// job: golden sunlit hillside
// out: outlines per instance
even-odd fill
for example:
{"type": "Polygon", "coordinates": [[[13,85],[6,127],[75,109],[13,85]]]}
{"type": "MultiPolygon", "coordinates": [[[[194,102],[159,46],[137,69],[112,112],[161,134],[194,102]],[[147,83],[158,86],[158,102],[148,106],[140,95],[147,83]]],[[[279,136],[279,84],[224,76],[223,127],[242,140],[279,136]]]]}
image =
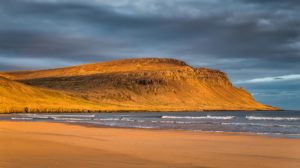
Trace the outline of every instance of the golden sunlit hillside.
{"type": "Polygon", "coordinates": [[[76,66],[61,68],[45,70],[31,71],[24,71],[5,73],[7,76],[13,77],[16,79],[29,79],[40,78],[59,77],[74,76],[89,75],[103,73],[129,72],[134,71],[138,72],[141,71],[151,71],[174,70],[178,70],[182,68],[192,68],[184,62],[179,60],[166,58],[159,59],[155,58],[139,58],[141,59],[136,59],[116,60],[108,62],[104,62],[89,64],[85,64],[76,66]]]}
{"type": "MultiPolygon", "coordinates": [[[[24,85],[14,82],[2,79],[2,83],[6,81],[19,87],[31,88],[27,90],[22,88],[14,89],[18,94],[14,94],[10,91],[6,90],[6,95],[19,97],[21,99],[13,99],[9,101],[3,101],[8,105],[12,106],[25,107],[27,103],[36,101],[36,98],[45,96],[42,102],[46,103],[49,100],[47,107],[55,109],[65,101],[69,103],[68,108],[77,109],[93,109],[99,111],[107,111],[126,110],[133,111],[137,110],[154,111],[180,111],[221,110],[277,110],[275,108],[256,102],[248,92],[242,88],[237,88],[232,85],[226,74],[220,71],[203,68],[194,68],[179,60],[162,58],[144,58],[140,59],[119,60],[108,62],[81,65],[70,67],[46,70],[16,72],[2,73],[14,80],[24,84],[24,85]],[[31,91],[35,87],[56,90],[55,92],[41,89],[31,91]],[[64,93],[69,93],[73,96],[68,96],[64,93]],[[103,104],[110,105],[104,107],[103,104]],[[21,98],[28,96],[27,98],[21,98]]],[[[6,97],[1,94],[2,99],[6,97]]],[[[5,90],[5,88],[0,89],[5,90]]]]}
{"type": "Polygon", "coordinates": [[[4,113],[11,112],[62,112],[83,111],[85,112],[90,110],[96,110],[102,108],[106,109],[106,105],[103,105],[90,102],[82,98],[73,96],[64,92],[56,91],[28,86],[2,77],[0,75],[0,112],[6,112],[4,113]]]}

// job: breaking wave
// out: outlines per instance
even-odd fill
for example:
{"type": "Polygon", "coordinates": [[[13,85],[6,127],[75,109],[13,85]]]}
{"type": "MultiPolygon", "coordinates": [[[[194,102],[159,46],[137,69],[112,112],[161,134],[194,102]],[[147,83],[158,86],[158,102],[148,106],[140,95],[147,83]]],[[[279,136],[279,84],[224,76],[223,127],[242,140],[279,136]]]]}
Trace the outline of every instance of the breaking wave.
{"type": "Polygon", "coordinates": [[[25,117],[11,117],[12,120],[33,120],[33,118],[25,117]]]}
{"type": "Polygon", "coordinates": [[[271,124],[255,123],[221,123],[221,125],[226,125],[241,126],[255,126],[270,127],[283,127],[288,128],[293,127],[300,128],[300,126],[295,125],[291,125],[275,124],[271,124]]]}
{"type": "Polygon", "coordinates": [[[206,119],[221,120],[229,120],[234,118],[234,116],[212,116],[209,115],[205,116],[163,116],[160,118],[167,119],[206,119]]]}
{"type": "Polygon", "coordinates": [[[82,118],[82,117],[85,118],[94,118],[95,116],[96,115],[92,115],[80,114],[82,115],[76,114],[77,115],[71,114],[65,114],[67,115],[59,114],[24,114],[23,116],[34,118],[48,118],[63,117],[67,117],[65,118],[69,117],[82,118]]]}
{"type": "Polygon", "coordinates": [[[246,119],[251,120],[265,120],[280,121],[300,121],[300,117],[266,117],[250,116],[246,116],[246,119]]]}

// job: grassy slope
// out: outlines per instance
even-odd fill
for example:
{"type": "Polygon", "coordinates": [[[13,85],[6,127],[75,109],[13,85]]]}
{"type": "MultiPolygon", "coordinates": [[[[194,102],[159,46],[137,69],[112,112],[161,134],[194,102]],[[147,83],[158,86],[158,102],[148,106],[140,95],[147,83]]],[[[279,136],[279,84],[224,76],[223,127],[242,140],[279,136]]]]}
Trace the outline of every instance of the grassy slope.
{"type": "Polygon", "coordinates": [[[156,71],[177,69],[183,68],[187,68],[191,67],[184,62],[179,60],[164,58],[166,59],[145,58],[143,59],[134,59],[118,60],[107,62],[94,63],[90,64],[86,64],[75,66],[61,68],[44,70],[28,71],[20,71],[5,73],[5,74],[10,76],[11,78],[24,80],[25,79],[43,78],[56,77],[79,76],[84,75],[89,75],[103,73],[116,73],[116,72],[120,73],[136,71],[136,72],[143,71],[156,71]]]}
{"type": "Polygon", "coordinates": [[[57,112],[62,111],[67,112],[78,111],[97,110],[103,108],[103,109],[108,108],[114,109],[114,106],[109,107],[108,105],[96,103],[91,102],[78,97],[70,96],[72,95],[59,91],[55,91],[48,89],[38,88],[29,86],[13,81],[7,79],[0,76],[0,113],[11,112],[25,112],[25,108],[27,107],[29,112],[40,112],[38,111],[47,112],[57,112]]]}
{"type": "MultiPolygon", "coordinates": [[[[6,74],[12,79],[18,80],[28,85],[54,89],[58,91],[70,92],[79,97],[84,97],[90,101],[102,104],[117,104],[121,106],[111,106],[101,107],[96,110],[107,110],[111,111],[118,110],[138,110],[159,111],[204,110],[274,110],[275,108],[256,102],[248,92],[243,89],[235,88],[224,73],[219,71],[202,68],[193,68],[181,61],[172,59],[151,59],[138,59],[120,60],[108,62],[82,65],[71,67],[47,70],[36,71],[14,72],[6,74]]],[[[78,105],[78,108],[86,106],[83,104],[78,105]]]]}

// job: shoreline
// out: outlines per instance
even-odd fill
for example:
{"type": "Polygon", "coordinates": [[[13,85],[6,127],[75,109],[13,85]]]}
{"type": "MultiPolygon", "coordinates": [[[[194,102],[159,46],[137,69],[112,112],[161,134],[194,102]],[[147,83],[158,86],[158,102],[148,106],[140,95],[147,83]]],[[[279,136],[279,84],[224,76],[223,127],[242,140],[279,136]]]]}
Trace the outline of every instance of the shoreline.
{"type": "MultiPolygon", "coordinates": [[[[282,125],[286,123],[274,123],[274,127],[281,126],[280,130],[274,131],[268,131],[268,128],[264,128],[259,130],[251,129],[240,129],[223,127],[221,126],[216,129],[207,129],[197,126],[186,126],[182,127],[182,122],[187,122],[180,120],[179,124],[171,127],[163,125],[154,125],[149,122],[145,121],[149,121],[142,118],[136,120],[135,116],[133,119],[136,123],[116,124],[110,125],[110,123],[105,123],[97,122],[97,119],[101,120],[102,117],[114,118],[112,121],[115,119],[123,120],[123,115],[125,115],[126,117],[131,115],[136,116],[150,116],[154,118],[164,118],[165,115],[174,115],[171,113],[162,113],[140,112],[138,113],[134,112],[128,113],[24,113],[4,114],[0,115],[0,121],[24,122],[42,122],[57,123],[77,125],[85,126],[89,127],[110,128],[114,128],[154,130],[179,131],[213,133],[223,133],[240,134],[258,136],[274,137],[279,138],[283,138],[300,139],[299,131],[284,131],[285,127],[290,127],[294,126],[293,124],[289,125],[282,125]],[[83,116],[82,117],[88,116],[93,118],[89,119],[83,119],[83,123],[79,121],[81,117],[79,117],[77,123],[77,118],[73,119],[73,118],[68,119],[64,117],[73,117],[83,116]],[[138,124],[141,122],[139,120],[144,123],[144,121],[147,124],[138,124]],[[61,117],[64,116],[62,121],[61,119],[56,117],[61,117]]],[[[230,113],[219,111],[222,113],[220,117],[224,117],[223,115],[234,118],[236,120],[231,121],[227,124],[227,119],[217,124],[224,125],[233,124],[234,126],[237,121],[237,125],[248,124],[252,126],[253,123],[249,123],[242,121],[238,121],[242,118],[247,118],[248,114],[250,113],[255,115],[256,112],[251,111],[247,111],[243,112],[239,111],[230,113]],[[238,122],[242,122],[241,124],[238,122]]],[[[211,116],[218,116],[218,112],[202,112],[209,117],[211,116]]],[[[268,112],[262,112],[258,115],[264,114],[273,116],[273,114],[277,114],[277,112],[272,111],[268,112]]],[[[280,114],[286,113],[289,114],[290,111],[293,116],[295,112],[291,110],[279,111],[280,114]]],[[[177,116],[185,115],[185,112],[174,112],[177,116]]],[[[189,115],[198,117],[198,114],[202,116],[201,112],[197,114],[192,112],[189,115]]],[[[270,126],[270,124],[260,123],[256,123],[260,126],[270,126]]],[[[282,116],[284,117],[279,120],[288,120],[291,118],[282,116]]],[[[153,122],[166,123],[163,121],[153,121],[153,122]]],[[[172,122],[177,124],[177,119],[172,122]]],[[[215,127],[211,124],[211,128],[215,127]]],[[[213,122],[219,121],[217,120],[213,122]]]]}
{"type": "Polygon", "coordinates": [[[215,134],[213,133],[220,134],[228,134],[228,135],[232,134],[248,136],[258,136],[274,138],[294,139],[300,139],[300,134],[292,134],[272,133],[264,133],[246,132],[242,132],[222,131],[215,131],[195,130],[175,129],[157,128],[153,128],[133,127],[128,127],[114,126],[110,126],[102,124],[84,123],[69,122],[53,121],[34,121],[30,120],[26,121],[24,120],[20,121],[16,120],[0,120],[0,122],[25,122],[44,123],[55,123],[59,124],[72,125],[76,126],[76,125],[85,127],[90,128],[103,128],[122,129],[145,130],[145,131],[149,130],[150,132],[151,130],[158,131],[168,131],[181,132],[198,133],[202,133],[215,134]]]}
{"type": "Polygon", "coordinates": [[[280,168],[284,167],[295,168],[300,166],[300,140],[296,139],[249,135],[234,133],[225,133],[191,132],[185,131],[121,128],[85,126],[72,124],[40,122],[27,122],[0,121],[0,166],[12,168],[15,167],[60,167],[114,167],[118,168],[141,167],[216,167],[232,168],[245,167],[270,168],[268,167],[280,168]]]}
{"type": "Polygon", "coordinates": [[[61,124],[73,126],[80,126],[88,128],[105,128],[131,130],[135,130],[154,131],[161,131],[180,132],[192,133],[197,134],[197,133],[202,134],[217,134],[232,135],[251,136],[255,136],[273,138],[293,139],[299,139],[300,141],[300,137],[292,137],[295,136],[300,136],[300,135],[296,134],[289,134],[273,133],[264,133],[244,132],[216,131],[193,130],[178,129],[174,129],[154,128],[132,127],[111,126],[110,126],[102,124],[84,123],[67,122],[55,121],[29,121],[31,120],[26,121],[8,120],[0,120],[0,124],[2,122],[29,122],[38,123],[61,124]]]}
{"type": "MultiPolygon", "coordinates": [[[[216,133],[217,134],[232,135],[251,136],[256,136],[274,138],[293,139],[299,139],[300,141],[300,134],[292,134],[272,133],[262,133],[248,132],[244,132],[216,131],[193,130],[177,129],[173,129],[153,128],[134,127],[130,127],[112,126],[98,124],[88,123],[83,123],[63,122],[58,122],[60,121],[54,122],[43,121],[41,122],[54,123],[59,123],[69,125],[77,125],[89,128],[106,128],[125,129],[143,130],[148,131],[146,130],[163,131],[185,132],[192,133],[197,133],[212,134],[216,133]]],[[[11,121],[14,122],[33,122],[31,121],[11,121]]]]}
{"type": "Polygon", "coordinates": [[[257,112],[264,112],[271,111],[269,112],[278,111],[298,111],[296,110],[291,110],[279,109],[275,109],[273,110],[177,110],[179,111],[173,110],[165,110],[167,111],[161,110],[163,111],[155,110],[119,110],[113,111],[115,110],[109,111],[111,110],[97,111],[93,111],[79,112],[81,111],[75,112],[77,111],[73,112],[68,111],[64,112],[59,111],[57,112],[18,112],[0,112],[0,115],[5,114],[58,114],[65,113],[67,114],[80,113],[88,114],[93,113],[97,114],[106,113],[134,113],[143,112],[147,113],[148,112],[159,113],[166,112],[170,113],[175,112],[191,112],[195,113],[200,112],[198,113],[205,112],[257,112]]]}

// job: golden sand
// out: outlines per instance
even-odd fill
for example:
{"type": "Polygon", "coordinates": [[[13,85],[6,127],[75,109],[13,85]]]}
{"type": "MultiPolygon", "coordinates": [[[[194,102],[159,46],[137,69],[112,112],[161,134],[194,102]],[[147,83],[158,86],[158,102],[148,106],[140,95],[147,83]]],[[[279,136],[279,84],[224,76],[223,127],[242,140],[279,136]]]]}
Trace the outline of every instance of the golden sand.
{"type": "Polygon", "coordinates": [[[91,127],[76,125],[70,125],[57,123],[35,122],[12,122],[0,121],[0,167],[11,168],[39,168],[44,167],[67,168],[97,167],[122,168],[147,167],[151,168],[156,167],[209,168],[217,167],[232,168],[300,168],[300,139],[293,139],[279,138],[238,134],[228,133],[206,133],[179,131],[106,128],[91,127]]]}

